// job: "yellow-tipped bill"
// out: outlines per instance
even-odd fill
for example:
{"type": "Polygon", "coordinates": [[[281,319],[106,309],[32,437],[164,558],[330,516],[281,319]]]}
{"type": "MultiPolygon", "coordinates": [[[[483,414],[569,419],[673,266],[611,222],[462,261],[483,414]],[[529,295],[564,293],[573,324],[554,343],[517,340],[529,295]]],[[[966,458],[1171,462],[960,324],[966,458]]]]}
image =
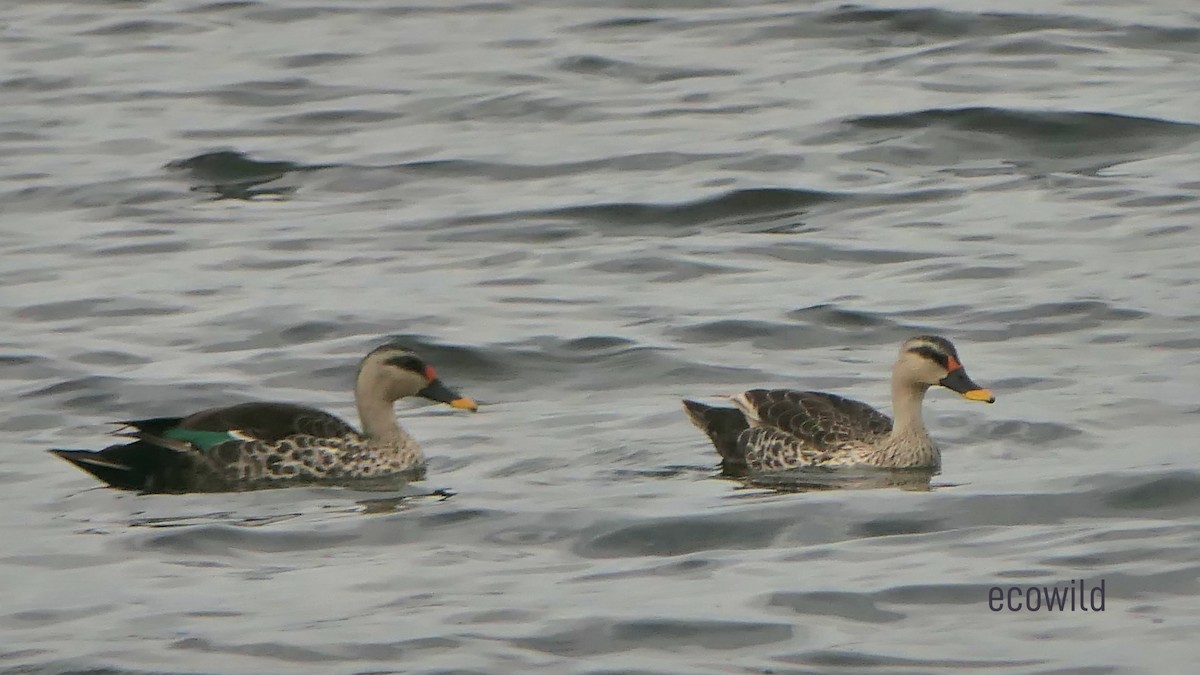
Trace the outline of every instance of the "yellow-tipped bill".
{"type": "Polygon", "coordinates": [[[465,409],[473,412],[477,411],[478,405],[474,400],[465,397],[460,397],[449,402],[450,406],[457,409],[465,409]]]}
{"type": "Polygon", "coordinates": [[[980,388],[982,389],[975,389],[964,392],[962,395],[969,400],[980,401],[988,403],[994,403],[995,399],[991,392],[989,390],[980,388]]]}
{"type": "Polygon", "coordinates": [[[439,402],[444,403],[454,408],[476,411],[479,405],[473,400],[463,396],[456,391],[446,386],[437,378],[428,383],[426,387],[419,391],[417,395],[439,402]]]}
{"type": "Polygon", "coordinates": [[[949,373],[938,383],[960,394],[970,400],[981,401],[989,403],[993,403],[995,399],[991,392],[974,383],[966,373],[965,369],[960,365],[949,373]]]}

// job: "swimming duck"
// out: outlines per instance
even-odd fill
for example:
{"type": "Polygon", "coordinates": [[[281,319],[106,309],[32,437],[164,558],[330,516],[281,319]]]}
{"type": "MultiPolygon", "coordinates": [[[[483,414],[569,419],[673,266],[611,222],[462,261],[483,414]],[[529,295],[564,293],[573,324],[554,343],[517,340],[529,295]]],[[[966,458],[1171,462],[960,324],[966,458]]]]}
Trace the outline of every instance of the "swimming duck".
{"type": "Polygon", "coordinates": [[[807,467],[863,466],[890,469],[940,469],[940,452],[923,425],[921,407],[926,391],[933,385],[946,387],[970,400],[994,403],[993,393],[975,384],[967,374],[951,341],[935,336],[917,336],[904,342],[892,370],[892,402],[895,421],[865,403],[823,392],[753,389],[728,397],[736,408],[710,406],[690,400],[682,401],[692,422],[709,436],[721,456],[724,473],[732,475],[807,467]]]}
{"type": "Polygon", "coordinates": [[[361,432],[336,416],[314,408],[286,403],[254,402],[206,410],[188,416],[125,421],[115,435],[133,438],[133,442],[113,445],[99,451],[57,449],[49,451],[116,488],[151,493],[226,492],[319,483],[343,485],[387,485],[424,478],[425,460],[418,443],[398,424],[393,409],[394,401],[415,395],[474,412],[477,403],[444,386],[431,366],[402,346],[391,342],[373,350],[362,359],[356,376],[355,399],[362,427],[361,432]]]}

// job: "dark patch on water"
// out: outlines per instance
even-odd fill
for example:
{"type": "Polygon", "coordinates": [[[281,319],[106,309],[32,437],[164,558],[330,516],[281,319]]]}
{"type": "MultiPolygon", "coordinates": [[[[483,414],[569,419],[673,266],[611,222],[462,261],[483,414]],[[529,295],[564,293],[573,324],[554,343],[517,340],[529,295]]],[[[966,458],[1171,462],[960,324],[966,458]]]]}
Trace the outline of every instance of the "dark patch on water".
{"type": "Polygon", "coordinates": [[[673,556],[705,551],[725,549],[760,548],[767,545],[777,537],[788,521],[767,519],[753,520],[749,518],[730,521],[716,518],[683,517],[623,526],[595,535],[574,548],[576,553],[588,557],[635,556],[673,556]]]}
{"type": "Polygon", "coordinates": [[[630,621],[602,620],[582,622],[576,627],[543,635],[515,640],[518,646],[557,655],[577,657],[624,652],[635,649],[657,650],[692,646],[710,650],[723,651],[765,645],[790,639],[796,631],[794,627],[784,624],[693,620],[647,619],[630,621]]]}
{"type": "Polygon", "coordinates": [[[904,619],[906,614],[879,608],[878,601],[868,594],[825,591],[827,592],[783,593],[773,594],[767,601],[768,606],[788,609],[793,613],[815,617],[828,616],[836,616],[855,621],[874,623],[887,623],[904,619]]]}
{"type": "Polygon", "coordinates": [[[1200,475],[1188,472],[1181,472],[1166,476],[1154,478],[1137,485],[1120,489],[1112,493],[1106,500],[1107,504],[1114,508],[1135,510],[1148,509],[1162,509],[1200,501],[1200,475]]]}
{"type": "Polygon", "coordinates": [[[167,168],[185,172],[192,183],[194,190],[212,192],[217,198],[236,199],[250,199],[267,196],[284,196],[295,190],[295,186],[283,185],[267,185],[297,173],[314,171],[328,166],[309,166],[287,161],[273,161],[255,160],[238,151],[225,150],[205,153],[167,163],[167,168]]]}

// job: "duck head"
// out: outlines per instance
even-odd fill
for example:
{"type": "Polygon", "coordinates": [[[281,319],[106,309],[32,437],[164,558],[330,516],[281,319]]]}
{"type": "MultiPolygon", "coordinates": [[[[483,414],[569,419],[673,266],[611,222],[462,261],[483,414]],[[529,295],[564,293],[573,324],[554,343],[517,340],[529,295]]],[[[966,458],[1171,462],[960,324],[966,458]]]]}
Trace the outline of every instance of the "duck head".
{"type": "Polygon", "coordinates": [[[918,387],[942,386],[958,393],[970,400],[992,403],[996,400],[990,391],[974,383],[968,375],[958,356],[957,351],[950,341],[938,336],[918,336],[905,341],[901,347],[898,359],[894,367],[895,376],[918,387]]]}
{"type": "Polygon", "coordinates": [[[476,411],[478,406],[472,399],[463,396],[441,382],[434,369],[413,352],[397,344],[386,344],[370,352],[360,364],[357,377],[356,390],[361,395],[381,398],[390,403],[405,397],[416,396],[447,404],[455,408],[476,411]]]}

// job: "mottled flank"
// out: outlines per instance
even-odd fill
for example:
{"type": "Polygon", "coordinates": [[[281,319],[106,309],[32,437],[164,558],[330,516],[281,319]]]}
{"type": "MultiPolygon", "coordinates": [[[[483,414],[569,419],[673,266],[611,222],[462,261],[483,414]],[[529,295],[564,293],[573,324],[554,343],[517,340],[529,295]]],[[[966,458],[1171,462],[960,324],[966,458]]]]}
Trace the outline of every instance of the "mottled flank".
{"type": "Polygon", "coordinates": [[[442,385],[430,367],[399,345],[386,345],[370,352],[359,366],[355,397],[364,426],[364,433],[334,415],[310,407],[280,403],[248,403],[202,411],[184,418],[157,418],[122,422],[118,434],[136,439],[130,443],[114,445],[97,452],[81,450],[55,450],[51,451],[114,487],[143,492],[214,492],[248,490],[318,483],[357,486],[393,485],[425,477],[425,460],[418,443],[396,423],[391,406],[399,398],[416,395],[474,410],[474,403],[442,385]]]}
{"type": "Polygon", "coordinates": [[[828,393],[779,389],[751,389],[730,398],[737,408],[713,407],[685,399],[684,406],[692,422],[709,436],[721,457],[723,473],[731,475],[777,472],[796,468],[860,466],[903,469],[939,469],[940,451],[926,432],[920,414],[921,402],[928,387],[940,384],[974,399],[991,401],[991,394],[974,384],[957,363],[957,351],[948,340],[935,336],[919,336],[906,341],[901,347],[899,357],[893,369],[893,404],[897,414],[897,422],[865,403],[828,393]]]}
{"type": "MultiPolygon", "coordinates": [[[[115,487],[149,493],[215,492],[248,490],[316,483],[352,485],[365,481],[392,478],[397,481],[420,480],[425,474],[423,454],[415,443],[392,445],[375,443],[352,429],[338,436],[324,436],[299,433],[272,440],[235,438],[204,448],[191,443],[174,444],[140,431],[141,421],[124,422],[138,430],[133,435],[139,439],[132,443],[113,446],[99,452],[64,450],[52,451],[115,487]]],[[[297,406],[298,410],[314,413],[318,411],[297,406]]]]}

